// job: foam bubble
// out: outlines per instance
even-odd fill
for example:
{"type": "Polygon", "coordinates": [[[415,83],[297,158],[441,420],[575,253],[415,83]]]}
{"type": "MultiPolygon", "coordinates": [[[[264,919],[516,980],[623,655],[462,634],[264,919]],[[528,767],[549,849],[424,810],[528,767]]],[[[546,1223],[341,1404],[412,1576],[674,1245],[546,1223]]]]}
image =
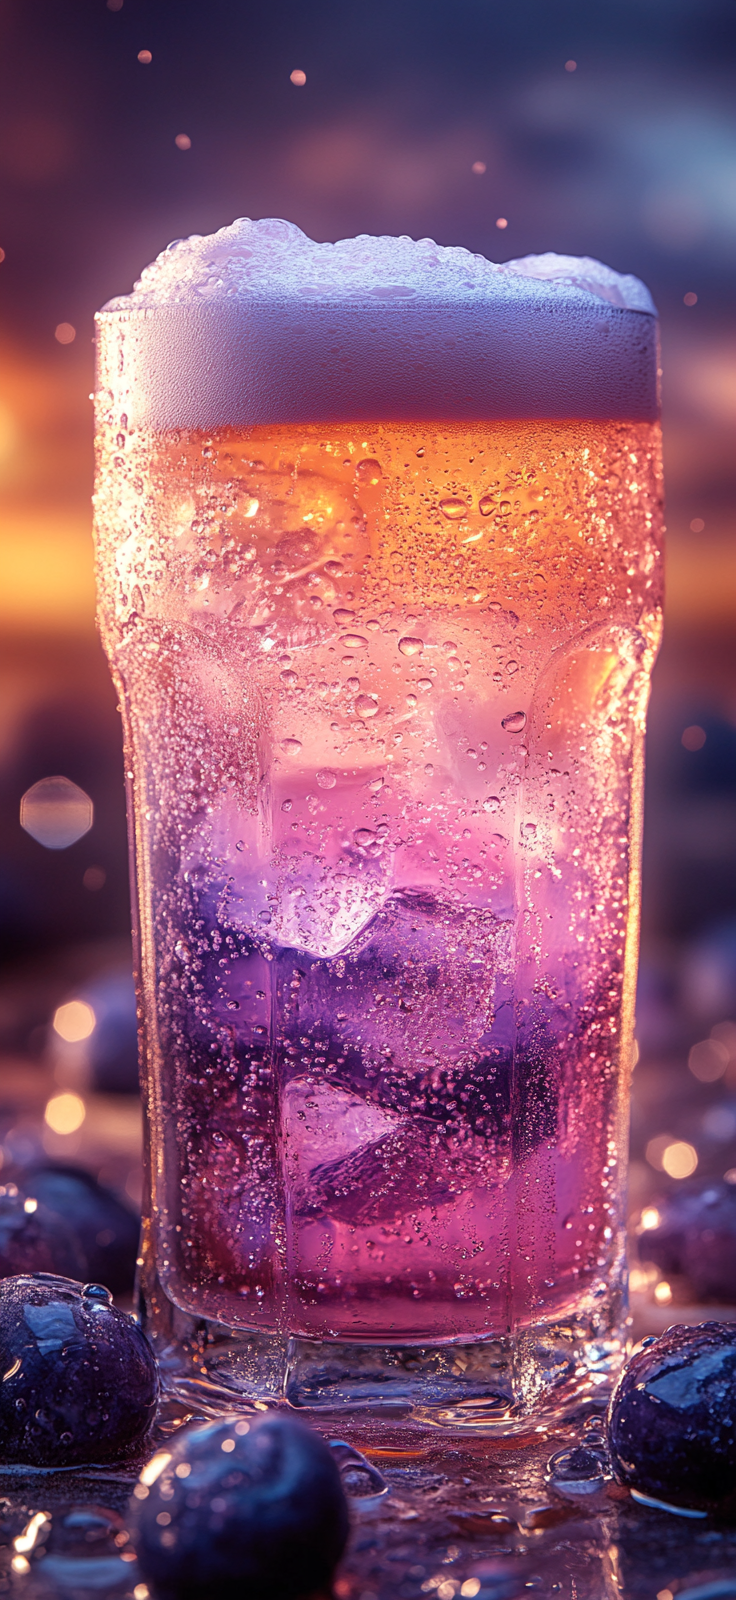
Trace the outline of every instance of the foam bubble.
{"type": "Polygon", "coordinates": [[[315,243],[290,222],[240,219],[214,235],[175,241],[143,272],[131,295],[111,300],[99,315],[101,383],[120,388],[110,375],[110,353],[128,388],[128,411],[155,426],[214,426],[290,421],[366,420],[371,417],[650,416],[656,415],[656,312],[646,286],[591,259],[546,254],[498,264],[458,247],[440,246],[430,239],[360,237],[331,243],[315,243]]]}

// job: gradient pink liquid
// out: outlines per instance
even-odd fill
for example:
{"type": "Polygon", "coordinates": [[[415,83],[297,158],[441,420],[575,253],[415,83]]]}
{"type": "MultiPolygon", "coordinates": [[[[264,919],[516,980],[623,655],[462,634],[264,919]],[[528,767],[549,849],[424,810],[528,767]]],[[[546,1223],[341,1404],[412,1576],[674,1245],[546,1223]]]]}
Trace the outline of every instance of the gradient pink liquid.
{"type": "Polygon", "coordinates": [[[659,623],[659,463],[655,423],[533,422],[332,424],[203,433],[102,429],[99,506],[103,632],[124,707],[136,822],[135,846],[153,1150],[151,1215],[160,1280],[176,1306],[232,1327],[319,1338],[429,1343],[474,1339],[593,1308],[621,1282],[625,1108],[632,1043],[644,715],[659,623]]]}

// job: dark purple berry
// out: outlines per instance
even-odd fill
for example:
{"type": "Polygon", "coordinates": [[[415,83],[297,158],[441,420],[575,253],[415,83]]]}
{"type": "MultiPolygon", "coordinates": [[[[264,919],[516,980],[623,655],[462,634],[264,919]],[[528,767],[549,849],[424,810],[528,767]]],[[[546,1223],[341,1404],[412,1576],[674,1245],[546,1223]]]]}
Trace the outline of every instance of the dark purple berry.
{"type": "Polygon", "coordinates": [[[46,1206],[40,1198],[20,1192],[16,1184],[11,1182],[0,1185],[0,1279],[22,1272],[56,1272],[71,1276],[83,1275],[85,1271],[85,1256],[77,1234],[71,1223],[46,1206]]]}
{"type": "Polygon", "coordinates": [[[638,1243],[640,1260],[657,1265],[668,1280],[676,1277],[683,1280],[693,1299],[705,1302],[736,1303],[736,1186],[723,1182],[713,1181],[705,1183],[698,1181],[657,1202],[659,1221],[656,1227],[642,1230],[638,1243]]]}
{"type": "Polygon", "coordinates": [[[635,1353],[621,1376],[612,1395],[608,1415],[608,1440],[614,1472],[620,1482],[641,1493],[672,1505],[702,1510],[722,1506],[736,1495],[736,1326],[711,1322],[692,1327],[676,1325],[635,1353]]]}
{"type": "Polygon", "coordinates": [[[157,1600],[243,1600],[290,1600],[329,1588],[334,1570],[344,1550],[348,1532],[347,1505],[337,1464],[324,1441],[301,1423],[277,1412],[250,1419],[235,1415],[205,1425],[186,1427],[169,1440],[143,1471],[132,1500],[134,1533],[140,1569],[157,1600]]]}
{"type": "MultiPolygon", "coordinates": [[[[106,1284],[116,1296],[132,1293],[139,1244],[140,1218],[110,1190],[102,1185],[86,1170],[72,1166],[44,1164],[26,1170],[19,1179],[25,1195],[36,1199],[46,1215],[52,1213],[77,1235],[82,1256],[81,1265],[71,1269],[70,1273],[106,1284]]],[[[43,1269],[66,1273],[68,1269],[60,1261],[55,1260],[43,1269]]]]}
{"type": "Polygon", "coordinates": [[[6,1279],[0,1287],[0,1463],[54,1468],[119,1462],[131,1456],[144,1444],[154,1418],[158,1396],[157,1367],[149,1344],[133,1319],[113,1306],[110,1291],[97,1284],[86,1286],[66,1278],[40,1273],[6,1279]]]}

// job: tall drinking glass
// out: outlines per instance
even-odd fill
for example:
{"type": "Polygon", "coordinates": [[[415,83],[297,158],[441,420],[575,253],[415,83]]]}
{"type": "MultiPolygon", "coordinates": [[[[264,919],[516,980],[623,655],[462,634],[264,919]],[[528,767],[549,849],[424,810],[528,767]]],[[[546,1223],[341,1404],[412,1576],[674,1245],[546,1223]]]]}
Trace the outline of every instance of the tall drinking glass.
{"type": "Polygon", "coordinates": [[[591,261],[542,255],[499,267],[463,250],[400,238],[316,245],[286,222],[239,222],[210,238],[177,242],[99,317],[97,524],[101,629],[123,709],[148,1152],[141,1300],[172,1389],[228,1405],[235,1394],[311,1407],[385,1407],[440,1423],[513,1427],[608,1383],[621,1357],[625,1314],[623,1187],[637,938],[645,707],[660,624],[660,498],[656,315],[644,286],[591,261]]]}

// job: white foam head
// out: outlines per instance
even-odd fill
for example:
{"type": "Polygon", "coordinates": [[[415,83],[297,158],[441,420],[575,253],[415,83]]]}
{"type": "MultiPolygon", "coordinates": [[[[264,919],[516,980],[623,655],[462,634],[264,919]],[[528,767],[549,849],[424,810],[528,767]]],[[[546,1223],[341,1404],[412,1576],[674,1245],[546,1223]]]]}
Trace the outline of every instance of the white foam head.
{"type": "Polygon", "coordinates": [[[129,418],[158,427],[214,427],[260,423],[416,418],[587,417],[651,418],[657,414],[657,342],[655,309],[645,285],[590,259],[545,254],[498,265],[458,247],[442,247],[427,239],[361,237],[327,244],[315,243],[289,222],[241,219],[211,236],[175,241],[144,271],[132,294],[111,301],[98,316],[100,385],[124,396],[129,418]]]}

